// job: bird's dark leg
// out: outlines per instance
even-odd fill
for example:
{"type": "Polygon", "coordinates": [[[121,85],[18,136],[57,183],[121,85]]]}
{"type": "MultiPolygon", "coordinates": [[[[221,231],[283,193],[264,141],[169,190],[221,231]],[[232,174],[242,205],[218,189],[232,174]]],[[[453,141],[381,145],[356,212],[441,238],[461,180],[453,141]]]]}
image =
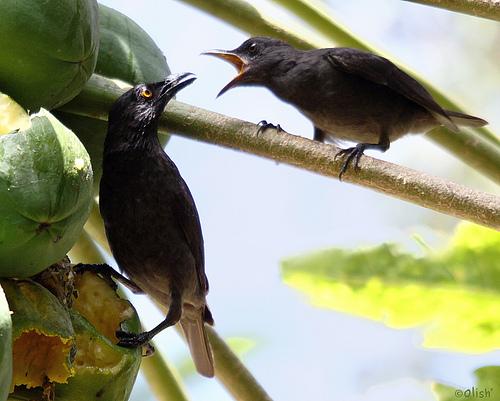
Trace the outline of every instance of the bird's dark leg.
{"type": "Polygon", "coordinates": [[[86,264],[80,263],[74,266],[75,271],[81,272],[86,271],[90,271],[94,272],[110,282],[116,290],[116,283],[110,278],[113,278],[125,286],[135,294],[140,294],[144,293],[142,289],[138,287],[135,283],[118,272],[107,264],[86,264]]]}
{"type": "Polygon", "coordinates": [[[365,143],[360,143],[353,147],[345,149],[341,149],[335,156],[335,160],[336,158],[345,156],[345,159],[340,171],[339,176],[339,180],[342,180],[343,175],[347,169],[351,161],[354,160],[354,168],[357,168],[360,158],[363,154],[366,149],[372,149],[379,150],[383,152],[387,151],[390,146],[390,141],[387,135],[383,134],[380,138],[379,143],[375,144],[365,143]]]}
{"type": "Polygon", "coordinates": [[[313,138],[316,142],[317,141],[324,143],[325,139],[326,139],[326,135],[324,131],[316,127],[314,127],[314,134],[313,138]]]}
{"type": "Polygon", "coordinates": [[[145,345],[157,334],[166,328],[176,324],[180,320],[182,313],[182,305],[181,296],[176,292],[172,292],[171,299],[172,299],[166,318],[159,324],[151,330],[137,334],[127,332],[120,330],[116,332],[116,335],[119,340],[118,345],[129,348],[136,348],[145,345]]]}
{"type": "Polygon", "coordinates": [[[259,134],[264,132],[265,130],[270,128],[278,130],[276,131],[278,132],[282,132],[284,131],[279,124],[275,125],[271,123],[269,123],[265,120],[261,120],[257,125],[259,127],[256,134],[259,135],[259,134]]]}

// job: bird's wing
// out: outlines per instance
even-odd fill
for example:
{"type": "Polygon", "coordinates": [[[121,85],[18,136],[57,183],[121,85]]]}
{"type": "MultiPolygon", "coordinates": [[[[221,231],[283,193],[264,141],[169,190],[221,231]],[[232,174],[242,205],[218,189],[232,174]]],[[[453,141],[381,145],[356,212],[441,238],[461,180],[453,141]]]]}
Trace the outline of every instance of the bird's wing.
{"type": "Polygon", "coordinates": [[[204,292],[208,292],[208,281],[205,274],[204,265],[204,245],[200,221],[194,200],[186,183],[179,174],[180,182],[179,191],[173,201],[172,207],[177,221],[194,258],[196,263],[196,268],[200,287],[204,292]]]}
{"type": "Polygon", "coordinates": [[[443,108],[436,102],[428,91],[417,81],[400,69],[389,60],[371,53],[349,48],[335,48],[329,50],[326,54],[326,58],[334,68],[345,73],[356,75],[362,78],[377,84],[386,86],[396,92],[426,109],[442,124],[453,131],[458,131],[457,127],[452,121],[443,108]]]}

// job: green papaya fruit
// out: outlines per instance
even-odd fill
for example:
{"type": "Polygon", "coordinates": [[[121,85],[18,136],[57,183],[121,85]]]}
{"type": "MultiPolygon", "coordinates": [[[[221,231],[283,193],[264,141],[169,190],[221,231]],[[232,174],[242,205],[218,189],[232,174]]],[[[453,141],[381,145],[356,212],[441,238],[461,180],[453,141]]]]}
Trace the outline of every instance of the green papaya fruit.
{"type": "Polygon", "coordinates": [[[115,78],[131,84],[135,84],[143,82],[152,82],[164,79],[170,72],[165,56],[152,39],[140,26],[127,16],[109,7],[99,5],[99,24],[101,36],[99,53],[95,72],[109,78],[115,78]]]}
{"type": "MultiPolygon", "coordinates": [[[[170,72],[165,56],[152,39],[143,29],[127,16],[109,7],[99,5],[100,48],[95,72],[108,78],[118,79],[132,85],[144,82],[155,82],[164,79],[170,72]]],[[[102,157],[104,140],[106,133],[107,123],[97,119],[79,116],[63,112],[55,112],[58,118],[75,132],[87,149],[91,158],[94,175],[94,188],[96,195],[102,171],[102,157]]],[[[168,136],[161,135],[160,139],[163,145],[167,144],[168,136]]]]}
{"type": "Polygon", "coordinates": [[[59,302],[57,298],[41,285],[30,280],[1,279],[0,283],[4,289],[12,314],[13,327],[12,331],[13,349],[13,373],[12,382],[8,387],[11,391],[16,386],[22,386],[28,389],[45,385],[47,381],[65,383],[73,373],[72,364],[74,345],[74,332],[69,313],[59,302]]]}
{"type": "Polygon", "coordinates": [[[141,327],[136,311],[128,301],[120,298],[110,284],[92,272],[87,271],[82,274],[78,274],[75,283],[78,296],[74,302],[70,313],[76,336],[76,352],[74,364],[75,374],[69,379],[67,384],[57,385],[55,389],[56,401],[126,401],[129,397],[139,370],[141,359],[141,349],[134,349],[126,348],[116,345],[118,341],[115,332],[120,329],[130,332],[140,332],[141,327]]]}
{"type": "Polygon", "coordinates": [[[139,370],[141,359],[141,349],[125,348],[117,345],[116,331],[120,329],[135,333],[141,330],[138,315],[130,302],[119,297],[114,284],[91,270],[74,270],[64,261],[53,266],[35,278],[40,281],[4,279],[0,282],[5,287],[8,300],[13,311],[14,365],[13,381],[6,386],[12,391],[8,400],[41,400],[52,399],[56,401],[126,401],[129,397],[139,370]],[[67,292],[69,286],[73,291],[67,292]]]}
{"type": "Polygon", "coordinates": [[[12,380],[12,373],[13,369],[12,364],[12,323],[10,309],[1,285],[0,286],[0,401],[4,401],[7,399],[12,380]]]}
{"type": "Polygon", "coordinates": [[[63,258],[78,238],[90,211],[92,196],[92,171],[89,155],[77,137],[46,110],[42,109],[39,113],[30,116],[30,126],[24,130],[0,136],[0,277],[12,277],[23,278],[32,276],[50,265],[63,258]]]}
{"type": "Polygon", "coordinates": [[[99,43],[98,6],[96,0],[75,0],[71,1],[57,0],[1,0],[0,5],[0,48],[2,52],[0,59],[0,91],[8,94],[24,107],[35,111],[42,107],[50,109],[66,103],[78,94],[95,69],[99,43]]]}

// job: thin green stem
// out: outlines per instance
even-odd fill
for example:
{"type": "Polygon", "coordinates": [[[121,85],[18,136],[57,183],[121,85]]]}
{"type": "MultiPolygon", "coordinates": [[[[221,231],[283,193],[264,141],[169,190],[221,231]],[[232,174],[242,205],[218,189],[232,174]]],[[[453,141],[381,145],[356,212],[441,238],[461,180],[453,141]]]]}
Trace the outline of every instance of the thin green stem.
{"type": "Polygon", "coordinates": [[[67,253],[72,263],[76,264],[78,263],[97,264],[104,263],[104,257],[96,245],[89,233],[84,230],[81,234],[77,242],[73,245],[72,249],[67,253]]]}
{"type": "MultiPolygon", "coordinates": [[[[159,125],[160,132],[166,133],[170,131],[187,137],[240,150],[331,177],[337,178],[343,161],[335,157],[338,151],[335,146],[321,143],[298,136],[269,129],[257,136],[257,125],[179,102],[173,100],[168,105],[159,125]]],[[[375,159],[364,155],[359,162],[359,169],[349,169],[344,176],[345,180],[442,213],[500,230],[500,197],[478,191],[410,169],[375,159]]],[[[105,78],[94,76],[83,90],[83,96],[75,99],[63,107],[62,111],[105,120],[113,98],[118,96],[124,91],[117,87],[113,88],[105,78]],[[110,103],[103,109],[102,99],[108,99],[110,103]],[[99,99],[91,100],[96,95],[99,99]]],[[[500,169],[497,169],[495,178],[500,182],[500,169]]]]}
{"type": "Polygon", "coordinates": [[[110,247],[105,234],[104,224],[100,214],[98,204],[95,200],[92,205],[91,212],[87,221],[84,227],[85,231],[106,251],[108,255],[112,255],[110,247]]]}
{"type": "Polygon", "coordinates": [[[156,351],[152,356],[144,358],[141,364],[141,370],[147,379],[149,385],[156,397],[157,401],[187,401],[189,400],[183,387],[181,384],[182,382],[180,376],[177,372],[167,361],[160,352],[156,351]]]}
{"type": "Polygon", "coordinates": [[[327,9],[325,5],[315,0],[271,0],[275,3],[279,4],[294,14],[314,29],[320,33],[331,42],[344,46],[356,48],[379,53],[381,52],[367,43],[356,37],[339,21],[333,16],[331,11],[327,9]]]}
{"type": "Polygon", "coordinates": [[[469,15],[500,21],[500,2],[496,0],[404,0],[412,2],[440,8],[469,15]]]}
{"type": "Polygon", "coordinates": [[[217,333],[212,327],[207,326],[207,332],[214,354],[216,375],[227,389],[237,401],[272,401],[269,396],[241,362],[227,344],[217,333]]]}
{"type": "MultiPolygon", "coordinates": [[[[242,0],[180,0],[207,12],[253,35],[262,35],[271,36],[284,40],[297,47],[307,49],[317,47],[324,47],[334,44],[345,46],[350,46],[378,53],[394,60],[364,41],[357,38],[331,16],[331,12],[320,3],[306,0],[274,0],[298,16],[311,27],[315,29],[328,39],[326,44],[318,38],[313,38],[310,33],[303,31],[299,33],[296,29],[275,20],[246,1],[242,0]]],[[[432,132],[426,136],[444,147],[459,158],[496,182],[500,184],[500,139],[492,132],[484,128],[480,128],[473,131],[465,130],[457,134],[445,129],[432,132]]],[[[458,111],[464,111],[457,103],[431,85],[408,68],[396,62],[400,67],[425,85],[435,98],[443,107],[458,111]]]]}
{"type": "Polygon", "coordinates": [[[317,40],[315,42],[310,39],[302,39],[308,36],[303,27],[297,26],[291,27],[282,23],[271,16],[265,15],[263,11],[246,1],[240,0],[180,0],[217,17],[242,30],[254,34],[263,35],[276,37],[286,41],[296,47],[306,49],[310,49],[322,44],[322,42],[317,40]]]}

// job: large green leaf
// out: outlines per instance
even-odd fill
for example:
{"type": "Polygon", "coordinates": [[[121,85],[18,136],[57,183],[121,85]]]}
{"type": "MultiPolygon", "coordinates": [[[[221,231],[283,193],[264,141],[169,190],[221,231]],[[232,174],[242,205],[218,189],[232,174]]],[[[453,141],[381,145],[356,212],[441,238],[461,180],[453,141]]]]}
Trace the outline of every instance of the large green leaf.
{"type": "Polygon", "coordinates": [[[394,328],[424,327],[424,347],[436,347],[469,352],[486,352],[500,347],[500,323],[498,319],[500,300],[500,233],[470,224],[461,224],[446,249],[420,257],[401,251],[396,244],[384,244],[375,248],[355,250],[332,249],[286,260],[282,264],[283,278],[287,284],[306,293],[315,306],[332,309],[379,321],[394,328]]]}
{"type": "Polygon", "coordinates": [[[457,388],[439,383],[433,384],[433,389],[438,401],[456,401],[462,399],[486,399],[490,401],[500,401],[500,366],[487,366],[478,369],[474,372],[477,379],[477,381],[472,387],[466,388],[457,388]]]}

